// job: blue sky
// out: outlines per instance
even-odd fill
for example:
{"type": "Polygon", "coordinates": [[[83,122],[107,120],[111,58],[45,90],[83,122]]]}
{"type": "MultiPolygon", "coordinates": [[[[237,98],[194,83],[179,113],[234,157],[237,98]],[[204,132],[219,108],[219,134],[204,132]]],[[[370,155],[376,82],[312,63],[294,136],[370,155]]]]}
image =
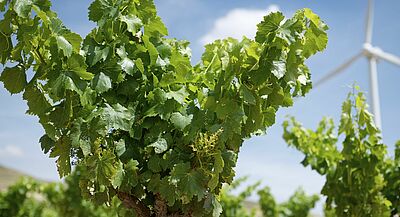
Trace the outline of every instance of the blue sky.
{"type": "MultiPolygon", "coordinates": [[[[365,17],[367,0],[354,1],[342,0],[331,1],[287,0],[274,1],[266,0],[155,0],[160,15],[168,27],[170,36],[190,41],[193,54],[193,62],[196,63],[200,58],[204,41],[223,35],[254,34],[249,26],[254,26],[258,22],[257,17],[271,9],[280,9],[285,15],[290,16],[298,9],[308,7],[317,13],[329,26],[329,43],[326,51],[313,57],[308,61],[314,81],[353,55],[360,51],[364,40],[365,17]]],[[[349,86],[355,82],[365,91],[369,90],[367,60],[361,59],[342,74],[318,88],[313,90],[304,98],[297,100],[294,107],[279,111],[275,126],[268,130],[267,135],[250,139],[246,141],[241,151],[237,168],[237,176],[250,175],[249,183],[262,179],[264,185],[269,185],[277,198],[281,201],[288,198],[298,186],[303,186],[308,193],[318,193],[323,185],[323,178],[299,164],[303,156],[297,151],[287,147],[282,138],[282,123],[286,115],[295,115],[306,127],[314,128],[323,116],[331,116],[338,122],[341,104],[350,90],[349,86]]],[[[35,117],[25,115],[26,105],[20,95],[10,96],[0,85],[0,164],[17,169],[37,177],[48,180],[58,180],[54,159],[49,159],[41,152],[38,140],[43,132],[35,117]]],[[[400,85],[400,68],[385,62],[381,61],[378,66],[384,141],[392,154],[395,141],[400,140],[400,85]]],[[[387,0],[375,2],[375,19],[373,44],[386,51],[400,56],[400,12],[400,0],[387,0]]],[[[90,0],[72,0],[64,1],[58,0],[53,2],[53,8],[70,29],[84,35],[95,25],[87,20],[87,10],[90,0]]]]}

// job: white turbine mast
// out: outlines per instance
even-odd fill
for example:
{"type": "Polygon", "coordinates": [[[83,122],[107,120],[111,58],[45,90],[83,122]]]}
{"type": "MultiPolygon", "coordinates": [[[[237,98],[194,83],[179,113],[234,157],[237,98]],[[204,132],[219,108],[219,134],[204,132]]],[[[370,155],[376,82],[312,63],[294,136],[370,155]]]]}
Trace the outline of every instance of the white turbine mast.
{"type": "Polygon", "coordinates": [[[370,91],[370,96],[372,107],[372,113],[374,114],[374,118],[376,126],[380,129],[382,129],[381,115],[380,110],[380,103],[378,81],[377,64],[378,60],[383,60],[399,66],[400,66],[400,57],[385,52],[378,47],[372,45],[373,22],[374,16],[373,4],[373,0],[369,0],[368,5],[368,9],[367,13],[366,24],[365,43],[364,43],[361,51],[349,59],[315,83],[315,87],[319,86],[342,72],[351,65],[357,60],[362,57],[366,57],[369,62],[370,91]]]}

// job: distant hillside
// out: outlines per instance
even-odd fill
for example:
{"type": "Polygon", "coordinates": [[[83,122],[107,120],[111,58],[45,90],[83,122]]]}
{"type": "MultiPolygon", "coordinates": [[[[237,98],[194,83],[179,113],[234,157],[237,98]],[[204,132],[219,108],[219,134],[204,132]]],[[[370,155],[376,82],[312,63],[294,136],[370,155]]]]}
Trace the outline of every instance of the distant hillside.
{"type": "Polygon", "coordinates": [[[249,201],[244,201],[244,205],[246,209],[251,210],[255,210],[256,217],[262,217],[262,212],[258,203],[257,202],[249,201]]]}
{"type": "Polygon", "coordinates": [[[0,165],[0,191],[6,188],[11,185],[17,181],[23,176],[29,176],[25,174],[12,169],[6,168],[0,165]]]}

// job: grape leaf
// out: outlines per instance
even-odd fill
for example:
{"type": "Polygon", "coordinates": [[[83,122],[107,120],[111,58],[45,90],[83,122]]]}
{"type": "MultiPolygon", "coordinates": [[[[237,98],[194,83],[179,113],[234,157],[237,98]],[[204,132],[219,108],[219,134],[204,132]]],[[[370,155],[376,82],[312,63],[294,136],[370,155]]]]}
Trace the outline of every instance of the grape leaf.
{"type": "Polygon", "coordinates": [[[70,42],[62,36],[57,36],[56,38],[57,44],[60,50],[61,49],[63,52],[64,56],[70,57],[72,54],[73,47],[72,46],[70,42]]]}
{"type": "Polygon", "coordinates": [[[183,86],[180,90],[176,91],[171,91],[166,93],[166,97],[169,99],[173,99],[179,103],[182,104],[184,104],[185,100],[188,96],[189,95],[183,86]]]}
{"type": "Polygon", "coordinates": [[[50,157],[53,158],[58,157],[56,163],[57,161],[57,167],[60,178],[61,178],[69,174],[70,174],[71,170],[70,156],[71,146],[70,139],[66,137],[63,137],[57,141],[55,145],[50,154],[50,157]]]}
{"type": "Polygon", "coordinates": [[[67,63],[69,70],[70,70],[77,74],[79,77],[85,80],[89,80],[93,79],[94,75],[93,74],[86,71],[86,66],[84,57],[78,54],[74,54],[69,58],[68,59],[67,63]]]}
{"type": "Polygon", "coordinates": [[[178,112],[176,112],[171,114],[170,120],[174,125],[177,128],[182,130],[191,123],[192,117],[193,117],[192,115],[188,116],[185,116],[178,112]]]}
{"type": "Polygon", "coordinates": [[[19,16],[23,18],[27,18],[29,15],[31,11],[31,9],[33,2],[30,0],[16,0],[14,4],[14,10],[18,15],[19,16]]]}
{"type": "Polygon", "coordinates": [[[54,147],[56,143],[47,135],[45,135],[41,137],[39,141],[41,145],[42,151],[46,154],[50,152],[54,147]]]}
{"type": "Polygon", "coordinates": [[[136,33],[138,30],[143,24],[142,22],[137,16],[133,15],[128,15],[126,16],[121,16],[120,19],[122,22],[126,23],[127,27],[127,30],[133,34],[137,34],[136,33]]]}
{"type": "Polygon", "coordinates": [[[286,71],[286,62],[281,60],[277,61],[273,61],[273,67],[271,72],[279,79],[283,77],[285,75],[286,71]]]}
{"type": "Polygon", "coordinates": [[[26,78],[26,74],[22,67],[16,66],[11,68],[7,67],[4,69],[0,77],[0,81],[2,81],[4,85],[4,86],[11,94],[15,94],[19,93],[23,91],[27,83],[26,78]]]}
{"type": "Polygon", "coordinates": [[[275,13],[270,13],[270,14],[264,17],[263,21],[259,24],[257,26],[257,30],[256,38],[255,38],[257,42],[262,43],[265,41],[268,36],[270,32],[274,32],[275,31],[280,27],[280,23],[284,20],[284,17],[282,13],[280,12],[273,12],[275,13]]]}
{"type": "Polygon", "coordinates": [[[70,32],[63,35],[66,40],[71,44],[74,52],[79,53],[81,46],[82,40],[81,36],[75,33],[70,32]]]}
{"type": "Polygon", "coordinates": [[[92,81],[92,86],[96,92],[101,93],[105,92],[112,88],[112,84],[111,80],[108,76],[101,72],[100,73],[96,75],[92,81]]]}
{"type": "Polygon", "coordinates": [[[100,116],[102,121],[107,128],[106,130],[115,129],[119,129],[127,131],[131,131],[134,119],[134,113],[132,108],[126,108],[119,104],[110,105],[105,103],[105,107],[100,108],[100,109],[93,114],[96,116],[100,116]]]}
{"type": "Polygon", "coordinates": [[[145,26],[145,32],[150,35],[154,35],[156,31],[162,35],[168,35],[168,31],[161,19],[161,18],[157,16],[153,19],[146,25],[145,26]]]}
{"type": "Polygon", "coordinates": [[[199,198],[203,198],[205,194],[204,189],[202,187],[204,180],[205,177],[199,172],[190,170],[190,164],[188,163],[183,163],[175,165],[175,166],[171,172],[171,182],[175,184],[176,185],[181,186],[182,190],[182,193],[186,195],[189,199],[189,200],[195,196],[199,198]]]}

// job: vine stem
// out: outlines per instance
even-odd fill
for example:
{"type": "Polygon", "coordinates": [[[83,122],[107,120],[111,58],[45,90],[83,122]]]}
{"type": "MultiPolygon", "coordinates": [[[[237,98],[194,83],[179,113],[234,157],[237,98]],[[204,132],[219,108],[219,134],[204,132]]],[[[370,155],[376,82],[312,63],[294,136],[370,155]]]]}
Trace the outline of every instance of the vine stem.
{"type": "Polygon", "coordinates": [[[128,193],[119,191],[118,194],[117,192],[118,197],[126,208],[135,210],[138,217],[150,217],[151,215],[150,209],[143,204],[138,198],[128,193]]]}
{"type": "Polygon", "coordinates": [[[136,197],[128,193],[120,191],[118,191],[117,194],[118,198],[120,199],[122,203],[127,209],[132,209],[136,211],[137,217],[192,217],[192,212],[189,212],[185,214],[182,214],[178,212],[173,213],[169,214],[168,211],[168,207],[166,202],[161,196],[159,193],[155,194],[156,198],[154,206],[153,212],[144,204],[136,197]]]}

